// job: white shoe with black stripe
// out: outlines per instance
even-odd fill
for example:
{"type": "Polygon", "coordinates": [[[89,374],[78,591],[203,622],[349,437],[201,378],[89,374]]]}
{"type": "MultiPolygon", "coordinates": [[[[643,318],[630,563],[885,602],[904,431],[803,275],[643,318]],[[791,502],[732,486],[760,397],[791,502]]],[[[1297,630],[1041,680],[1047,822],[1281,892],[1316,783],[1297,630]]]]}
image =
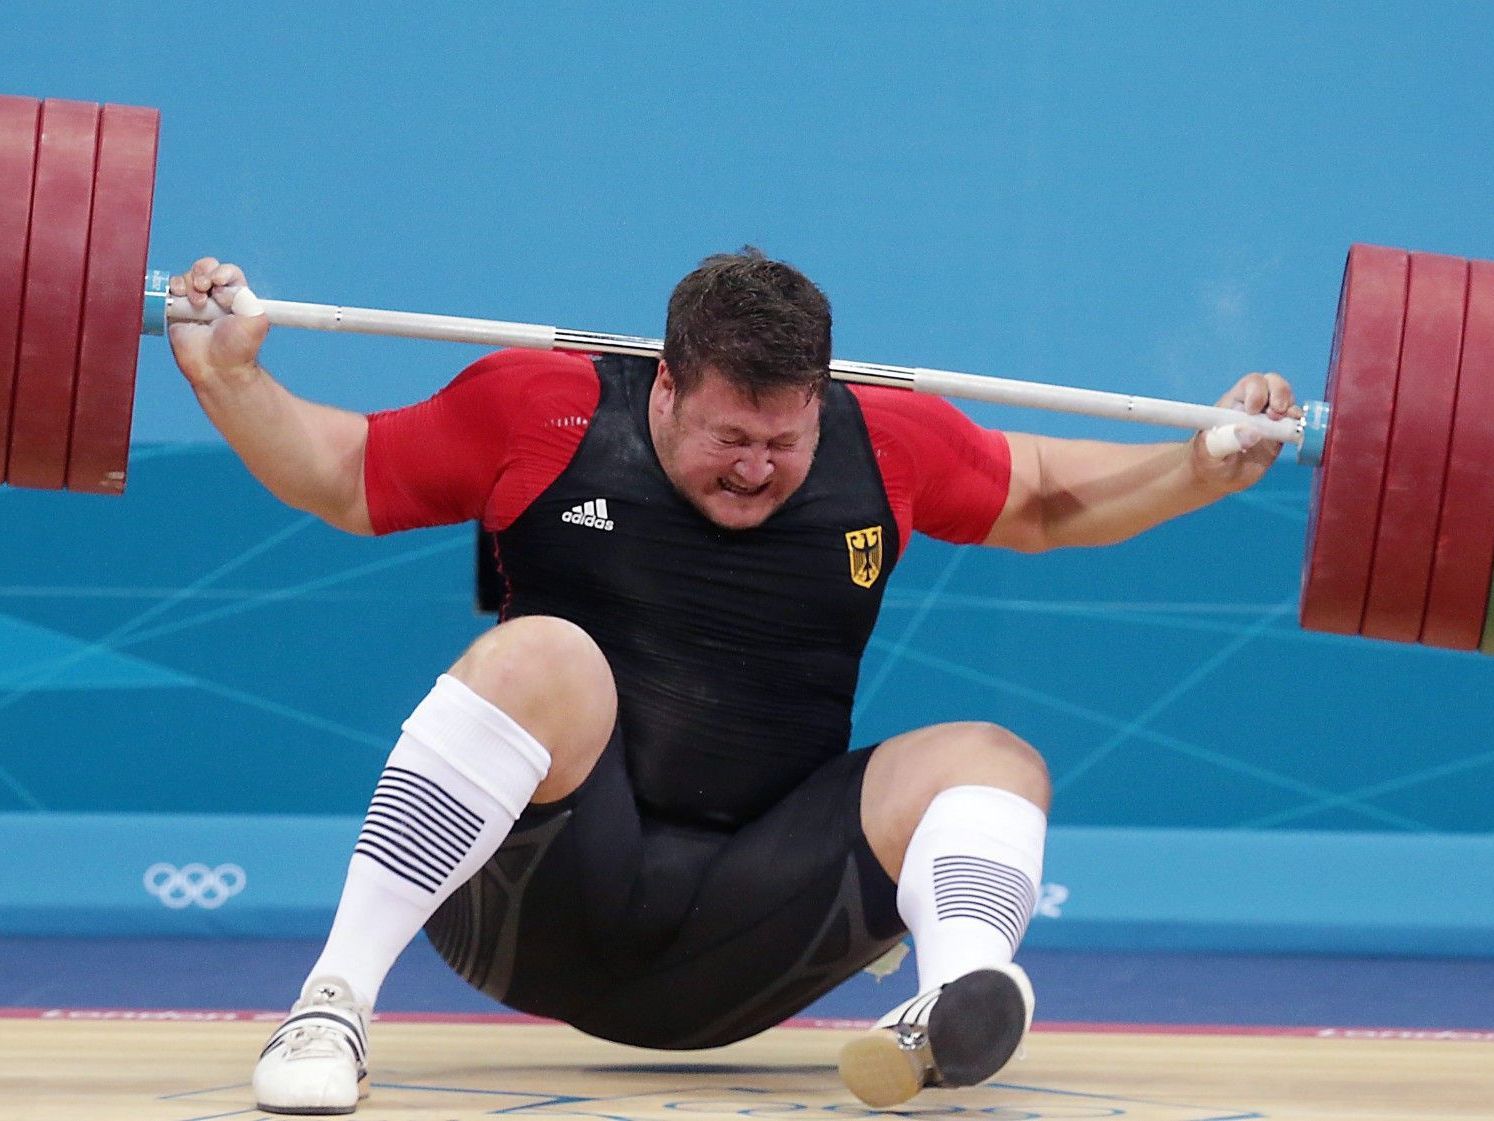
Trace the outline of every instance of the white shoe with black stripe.
{"type": "Polygon", "coordinates": [[[252,1075],[257,1108],[268,1112],[303,1115],[350,1114],[367,1094],[367,1032],[370,1009],[356,1000],[349,985],[338,977],[316,977],[307,982],[300,999],[269,1039],[252,1075]]]}
{"type": "Polygon", "coordinates": [[[915,997],[887,1013],[873,1029],[844,1046],[838,1063],[842,1080],[855,1095],[870,1107],[885,1108],[907,1101],[925,1087],[960,1087],[981,1084],[1002,1068],[1018,1050],[1030,1025],[1035,1001],[1030,982],[1022,968],[1013,963],[970,972],[945,985],[915,997]]]}

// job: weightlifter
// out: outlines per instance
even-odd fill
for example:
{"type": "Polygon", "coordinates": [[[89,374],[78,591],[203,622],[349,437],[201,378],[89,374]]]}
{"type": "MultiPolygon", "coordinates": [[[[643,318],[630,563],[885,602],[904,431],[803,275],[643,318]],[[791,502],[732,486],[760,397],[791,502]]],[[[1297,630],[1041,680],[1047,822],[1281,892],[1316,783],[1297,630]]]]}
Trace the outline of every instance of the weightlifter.
{"type": "MultiPolygon", "coordinates": [[[[1050,785],[1040,754],[1010,731],[985,721],[941,724],[904,732],[866,750],[847,751],[858,666],[891,571],[913,533],[1026,552],[1117,542],[1255,483],[1280,449],[1241,428],[1233,451],[1204,440],[1137,446],[985,431],[940,398],[830,381],[831,311],[823,293],[797,270],[749,250],[710,257],[672,292],[661,360],[506,351],[480,359],[426,402],[368,416],[309,403],[284,390],[256,361],[269,327],[239,268],[207,257],[170,281],[172,296],[231,310],[216,322],[172,325],[174,355],[206,412],[254,475],[281,500],[356,535],[479,520],[496,534],[507,595],[501,621],[458,657],[406,720],[371,799],[328,940],[287,1020],[272,1034],[252,1077],[259,1108],[280,1113],[347,1113],[367,1091],[367,1021],[391,963],[422,927],[456,972],[506,1004],[623,1043],[676,1050],[718,1046],[758,1033],[790,1016],[912,934],[920,991],[843,1051],[840,1070],[851,1091],[874,1107],[899,1104],[926,1086],[971,1086],[990,1078],[1016,1051],[1032,1019],[1033,991],[1015,957],[1040,883],[1050,785]]],[[[1276,374],[1247,374],[1221,400],[1244,412],[1297,416],[1290,386],[1276,374]]]]}

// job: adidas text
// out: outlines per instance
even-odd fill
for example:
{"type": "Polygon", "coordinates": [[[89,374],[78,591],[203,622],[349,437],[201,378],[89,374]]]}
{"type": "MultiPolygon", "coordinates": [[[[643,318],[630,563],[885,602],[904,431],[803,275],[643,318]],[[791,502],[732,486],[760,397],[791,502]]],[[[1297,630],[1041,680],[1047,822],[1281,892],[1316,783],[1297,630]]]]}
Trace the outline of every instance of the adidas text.
{"type": "Polygon", "coordinates": [[[614,523],[609,517],[606,499],[595,499],[575,506],[561,515],[564,522],[607,531],[614,529],[614,523]]]}

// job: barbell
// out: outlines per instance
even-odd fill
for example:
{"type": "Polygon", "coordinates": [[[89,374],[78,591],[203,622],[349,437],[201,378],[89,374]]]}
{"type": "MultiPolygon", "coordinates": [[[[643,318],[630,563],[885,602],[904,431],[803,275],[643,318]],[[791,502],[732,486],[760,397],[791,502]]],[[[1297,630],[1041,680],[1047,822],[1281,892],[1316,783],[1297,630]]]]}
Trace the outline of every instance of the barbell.
{"type": "MultiPolygon", "coordinates": [[[[949,371],[835,360],[830,371],[837,380],[1192,429],[1244,424],[1297,449],[1298,461],[1314,466],[1300,620],[1309,629],[1494,654],[1494,453],[1494,263],[1357,244],[1349,251],[1338,308],[1325,401],[1306,403],[1302,419],[1253,417],[1217,407],[949,371]]],[[[149,108],[0,96],[0,480],[13,486],[119,495],[125,486],[139,336],[164,333],[169,322],[209,319],[224,313],[214,304],[199,310],[169,295],[166,273],[146,270],[160,113],[149,108]]],[[[430,314],[263,300],[274,325],[578,352],[657,356],[663,345],[656,339],[430,314]]]]}

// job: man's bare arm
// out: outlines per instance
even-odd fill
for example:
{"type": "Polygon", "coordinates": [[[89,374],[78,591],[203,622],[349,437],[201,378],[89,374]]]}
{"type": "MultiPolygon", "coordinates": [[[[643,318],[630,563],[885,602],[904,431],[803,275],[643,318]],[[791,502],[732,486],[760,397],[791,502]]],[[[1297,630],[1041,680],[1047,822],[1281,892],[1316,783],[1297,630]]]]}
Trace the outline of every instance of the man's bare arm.
{"type": "Polygon", "coordinates": [[[307,401],[289,392],[258,364],[257,356],[270,326],[251,295],[235,297],[235,292],[248,292],[240,268],[203,257],[184,274],[171,277],[171,293],[201,308],[211,299],[230,313],[209,324],[174,323],[169,331],[176,360],[207,415],[256,478],[282,502],[318,516],[335,527],[358,535],[373,533],[362,475],[368,427],[364,415],[307,401]]]}
{"type": "MultiPolygon", "coordinates": [[[[1280,445],[1249,432],[1240,433],[1241,451],[1222,455],[1209,450],[1203,432],[1186,442],[1148,445],[1121,444],[1009,434],[1013,468],[1008,499],[984,543],[1030,553],[1071,546],[1092,546],[1116,543],[1252,485],[1262,477],[1280,450],[1280,445]]],[[[1250,374],[1241,379],[1220,401],[1221,405],[1277,418],[1300,414],[1287,381],[1274,374],[1250,374]]]]}

